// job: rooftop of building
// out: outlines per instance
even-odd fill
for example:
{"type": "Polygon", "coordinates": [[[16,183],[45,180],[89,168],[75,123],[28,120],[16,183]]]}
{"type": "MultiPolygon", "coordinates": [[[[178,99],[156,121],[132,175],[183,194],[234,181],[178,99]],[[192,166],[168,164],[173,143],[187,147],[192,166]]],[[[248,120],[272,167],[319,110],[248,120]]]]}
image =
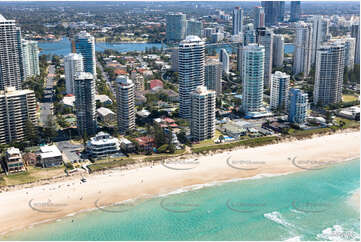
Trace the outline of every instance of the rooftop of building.
{"type": "Polygon", "coordinates": [[[125,85],[129,85],[133,84],[132,80],[127,76],[125,75],[118,75],[116,79],[116,81],[118,84],[125,85]]]}
{"type": "Polygon", "coordinates": [[[20,154],[20,150],[19,149],[14,147],[11,147],[7,149],[6,152],[8,155],[16,155],[20,154]]]}
{"type": "Polygon", "coordinates": [[[86,72],[78,72],[77,74],[76,72],[75,79],[76,80],[86,80],[93,79],[93,77],[92,73],[86,72]]]}
{"type": "Polygon", "coordinates": [[[56,145],[44,145],[46,146],[41,146],[40,149],[41,153],[40,154],[41,159],[55,157],[62,156],[61,152],[60,151],[56,145]]]}
{"type": "Polygon", "coordinates": [[[119,142],[120,141],[116,138],[111,136],[107,133],[103,132],[98,132],[95,137],[89,138],[91,139],[87,141],[87,146],[97,145],[114,144],[118,144],[119,142]]]}
{"type": "Polygon", "coordinates": [[[33,93],[35,92],[32,90],[27,89],[23,90],[16,90],[16,88],[14,87],[7,87],[6,86],[5,91],[0,91],[0,97],[3,96],[8,96],[6,97],[15,96],[23,95],[33,93]]]}
{"type": "Polygon", "coordinates": [[[97,113],[103,116],[105,116],[111,114],[115,114],[113,111],[109,109],[104,107],[101,107],[97,109],[97,113]]]}

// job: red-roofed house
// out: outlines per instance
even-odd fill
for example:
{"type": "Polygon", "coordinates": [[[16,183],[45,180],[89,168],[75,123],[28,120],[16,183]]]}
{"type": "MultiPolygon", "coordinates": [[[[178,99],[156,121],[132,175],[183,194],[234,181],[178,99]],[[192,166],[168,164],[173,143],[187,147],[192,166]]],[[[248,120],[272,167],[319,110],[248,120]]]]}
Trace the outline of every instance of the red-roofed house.
{"type": "Polygon", "coordinates": [[[119,69],[115,69],[114,72],[116,75],[127,75],[128,74],[127,71],[119,69]]]}
{"type": "Polygon", "coordinates": [[[148,136],[145,136],[141,137],[135,138],[135,141],[138,143],[140,151],[143,152],[151,152],[153,151],[153,147],[155,147],[155,142],[154,138],[148,136]]]}
{"type": "Polygon", "coordinates": [[[153,90],[159,89],[163,89],[163,82],[161,80],[155,79],[156,80],[151,80],[150,83],[150,89],[153,90]]]}

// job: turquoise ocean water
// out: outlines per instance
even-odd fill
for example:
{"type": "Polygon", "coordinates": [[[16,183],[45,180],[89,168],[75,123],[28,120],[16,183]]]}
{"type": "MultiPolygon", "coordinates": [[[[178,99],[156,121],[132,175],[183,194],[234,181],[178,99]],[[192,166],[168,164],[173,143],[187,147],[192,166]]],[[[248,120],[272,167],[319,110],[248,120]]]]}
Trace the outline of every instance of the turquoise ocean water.
{"type": "Polygon", "coordinates": [[[38,225],[26,230],[12,234],[5,238],[11,240],[289,240],[332,240],[339,241],[345,239],[360,240],[360,220],[359,211],[350,205],[349,198],[360,187],[360,160],[357,159],[320,170],[316,170],[287,175],[237,181],[202,187],[192,191],[176,193],[143,201],[103,208],[69,217],[51,223],[38,225]]]}

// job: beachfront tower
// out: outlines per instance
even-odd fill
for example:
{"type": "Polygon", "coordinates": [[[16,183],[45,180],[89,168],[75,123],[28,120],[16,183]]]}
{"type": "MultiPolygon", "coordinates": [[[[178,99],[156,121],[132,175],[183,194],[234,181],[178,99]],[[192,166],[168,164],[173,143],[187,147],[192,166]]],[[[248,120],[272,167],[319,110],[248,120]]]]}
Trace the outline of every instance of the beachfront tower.
{"type": "Polygon", "coordinates": [[[250,44],[242,48],[242,85],[243,89],[242,98],[242,110],[246,115],[252,113],[261,111],[263,98],[264,72],[264,64],[265,48],[257,44],[250,44]]]}
{"type": "Polygon", "coordinates": [[[129,131],[135,129],[135,86],[133,82],[127,76],[123,76],[119,75],[116,79],[116,86],[117,108],[117,112],[118,130],[122,135],[129,131]]]}
{"type": "Polygon", "coordinates": [[[187,36],[186,39],[180,42],[178,52],[178,61],[179,83],[179,93],[180,105],[179,112],[181,118],[187,119],[191,119],[191,106],[190,93],[194,91],[197,87],[205,84],[205,43],[197,36],[187,36]]]}
{"type": "Polygon", "coordinates": [[[207,90],[206,86],[198,86],[195,91],[191,92],[191,133],[193,140],[198,141],[209,139],[213,138],[215,133],[215,121],[216,121],[215,117],[216,95],[215,91],[211,90],[207,90]]]}
{"type": "Polygon", "coordinates": [[[83,72],[79,72],[75,74],[74,83],[75,104],[76,112],[78,133],[83,136],[87,136],[89,137],[95,135],[97,130],[96,115],[95,87],[95,81],[93,76],[91,73],[83,72]]]}

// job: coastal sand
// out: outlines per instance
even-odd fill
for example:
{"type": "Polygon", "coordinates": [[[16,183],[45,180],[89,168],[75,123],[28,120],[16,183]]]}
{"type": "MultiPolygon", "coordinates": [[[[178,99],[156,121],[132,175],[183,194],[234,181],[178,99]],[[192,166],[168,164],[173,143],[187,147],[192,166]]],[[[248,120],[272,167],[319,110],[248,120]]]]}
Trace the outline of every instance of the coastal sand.
{"type": "Polygon", "coordinates": [[[350,132],[318,137],[311,139],[274,144],[256,148],[238,149],[226,152],[178,161],[174,163],[161,164],[129,170],[111,170],[86,176],[87,182],[82,184],[78,177],[72,177],[46,185],[41,185],[0,193],[0,233],[4,235],[11,231],[23,229],[33,224],[56,219],[74,213],[94,208],[97,201],[100,206],[135,198],[154,196],[168,193],[180,188],[193,185],[234,179],[251,177],[263,174],[282,174],[302,171],[307,172],[308,165],[317,163],[335,161],[342,161],[360,156],[360,132],[350,132]]]}

